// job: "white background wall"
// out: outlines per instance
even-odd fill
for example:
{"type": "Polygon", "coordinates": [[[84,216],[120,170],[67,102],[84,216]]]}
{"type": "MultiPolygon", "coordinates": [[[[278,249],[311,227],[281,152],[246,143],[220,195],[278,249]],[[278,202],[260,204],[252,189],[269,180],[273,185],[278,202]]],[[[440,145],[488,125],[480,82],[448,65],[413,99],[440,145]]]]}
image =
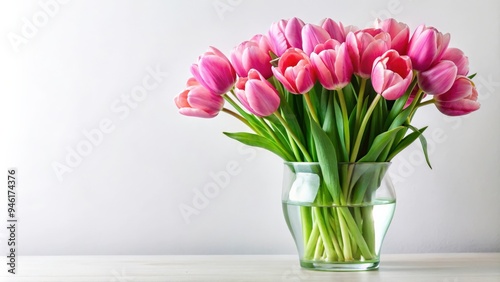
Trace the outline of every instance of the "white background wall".
{"type": "MultiPolygon", "coordinates": [[[[7,167],[16,166],[19,170],[18,210],[19,224],[18,236],[20,255],[96,254],[295,254],[295,248],[282,216],[280,199],[282,170],[281,160],[266,151],[243,147],[222,135],[220,131],[242,131],[246,128],[224,114],[211,121],[178,115],[171,99],[183,89],[190,64],[212,44],[228,54],[232,47],[258,33],[266,32],[272,22],[294,16],[316,23],[326,17],[363,27],[375,18],[393,16],[414,28],[422,22],[452,34],[452,45],[463,49],[470,58],[472,72],[479,72],[476,81],[482,104],[481,110],[469,116],[447,120],[431,106],[419,111],[416,121],[418,125],[430,125],[426,133],[434,169],[430,170],[423,162],[418,143],[411,147],[396,160],[391,170],[398,192],[398,208],[383,248],[384,253],[439,252],[475,252],[500,251],[500,97],[500,2],[493,0],[475,1],[386,0],[368,1],[310,1],[300,0],[266,1],[262,0],[144,1],[67,1],[47,16],[45,24],[30,30],[25,21],[44,23],[42,4],[50,1],[2,1],[0,5],[0,70],[1,174],[6,175],[7,167]],[[197,214],[185,221],[179,210],[181,204],[191,205],[196,191],[213,181],[210,174],[225,171],[228,164],[238,166],[237,173],[230,178],[230,183],[197,214]],[[101,124],[107,132],[81,161],[69,158],[73,167],[58,180],[53,163],[67,164],[68,153],[87,141],[86,132],[94,132],[101,124]],[[128,106],[124,101],[146,80],[153,84],[145,95],[128,106]],[[13,45],[8,39],[16,35],[25,39],[13,45]],[[150,81],[151,69],[164,74],[150,81]],[[231,8],[218,11],[214,5],[231,8]]],[[[1,227],[6,223],[6,184],[1,184],[0,201],[1,227]]],[[[0,228],[1,250],[5,249],[6,229],[0,228]]]]}

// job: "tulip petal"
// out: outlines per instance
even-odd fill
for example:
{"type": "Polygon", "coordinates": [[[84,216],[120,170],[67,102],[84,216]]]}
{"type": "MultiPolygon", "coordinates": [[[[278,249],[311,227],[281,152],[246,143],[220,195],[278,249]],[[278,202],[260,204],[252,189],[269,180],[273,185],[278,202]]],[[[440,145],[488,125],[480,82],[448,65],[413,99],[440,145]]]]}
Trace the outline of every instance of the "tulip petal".
{"type": "Polygon", "coordinates": [[[441,61],[431,68],[423,72],[418,73],[418,83],[420,88],[426,93],[433,95],[437,95],[442,94],[448,91],[452,86],[456,78],[457,74],[457,68],[453,62],[444,60],[446,61],[441,61]]]}
{"type": "Polygon", "coordinates": [[[214,113],[209,113],[199,109],[191,108],[181,108],[180,110],[179,108],[179,113],[186,116],[196,117],[203,118],[212,118],[218,115],[218,112],[214,113]]]}
{"type": "Polygon", "coordinates": [[[469,96],[473,93],[474,86],[471,80],[464,76],[459,76],[455,81],[452,87],[445,93],[435,96],[436,101],[443,102],[451,102],[463,99],[469,96]]]}

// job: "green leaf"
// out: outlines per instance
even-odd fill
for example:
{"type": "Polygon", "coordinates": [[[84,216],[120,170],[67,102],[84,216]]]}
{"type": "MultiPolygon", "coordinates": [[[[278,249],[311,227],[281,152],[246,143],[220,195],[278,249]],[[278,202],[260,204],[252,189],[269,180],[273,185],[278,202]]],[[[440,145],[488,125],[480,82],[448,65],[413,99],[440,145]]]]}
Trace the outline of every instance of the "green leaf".
{"type": "Polygon", "coordinates": [[[467,77],[472,80],[477,74],[478,73],[475,73],[469,76],[467,77]]]}
{"type": "Polygon", "coordinates": [[[292,110],[292,106],[294,106],[296,101],[295,100],[293,96],[297,96],[298,95],[290,94],[288,93],[287,99],[280,96],[281,100],[281,102],[280,107],[282,111],[282,115],[284,119],[287,123],[291,129],[300,141],[300,142],[304,143],[304,136],[302,130],[295,114],[296,113],[300,114],[299,113],[301,112],[292,110]],[[289,104],[292,103],[292,105],[289,104]]]}
{"type": "Polygon", "coordinates": [[[386,161],[384,160],[379,160],[379,157],[384,150],[387,146],[391,146],[397,134],[400,130],[405,129],[402,125],[391,130],[382,133],[377,136],[374,140],[367,154],[360,159],[359,162],[365,162],[386,161]]]}
{"type": "Polygon", "coordinates": [[[392,129],[402,125],[406,122],[408,117],[412,111],[412,107],[408,107],[396,116],[396,117],[392,122],[389,128],[390,129],[392,129]]]}
{"type": "MultiPolygon", "coordinates": [[[[425,158],[427,163],[430,169],[431,168],[432,170],[432,166],[431,166],[428,154],[427,143],[425,136],[422,134],[421,134],[418,136],[421,143],[425,158]]],[[[411,130],[415,131],[419,131],[418,129],[411,125],[407,125],[411,130]]],[[[425,128],[424,129],[425,131],[425,128]]]]}
{"type": "Polygon", "coordinates": [[[389,115],[386,122],[386,125],[392,124],[393,121],[403,109],[415,86],[417,82],[416,78],[411,84],[410,86],[404,95],[396,100],[393,105],[389,113],[389,115]]]}
{"type": "Polygon", "coordinates": [[[411,144],[427,129],[427,126],[419,130],[417,130],[408,135],[401,140],[392,151],[389,157],[388,156],[388,161],[389,161],[411,144]]]}
{"type": "Polygon", "coordinates": [[[322,127],[324,131],[330,139],[335,148],[337,157],[338,157],[338,161],[343,162],[348,162],[348,157],[346,149],[344,143],[343,139],[338,135],[338,132],[335,115],[334,113],[335,109],[334,101],[335,97],[332,93],[327,93],[329,94],[328,105],[326,113],[324,122],[322,127]]]}
{"type": "Polygon", "coordinates": [[[270,151],[276,154],[282,158],[286,161],[293,161],[293,159],[285,150],[280,147],[273,141],[266,138],[262,136],[250,133],[244,132],[233,133],[223,132],[223,134],[244,144],[251,146],[259,147],[270,151]]]}
{"type": "Polygon", "coordinates": [[[333,199],[336,204],[340,204],[341,194],[341,189],[339,180],[338,163],[336,154],[334,146],[330,139],[322,129],[315,121],[311,121],[311,127],[317,151],[318,160],[322,173],[325,184],[333,199]]]}

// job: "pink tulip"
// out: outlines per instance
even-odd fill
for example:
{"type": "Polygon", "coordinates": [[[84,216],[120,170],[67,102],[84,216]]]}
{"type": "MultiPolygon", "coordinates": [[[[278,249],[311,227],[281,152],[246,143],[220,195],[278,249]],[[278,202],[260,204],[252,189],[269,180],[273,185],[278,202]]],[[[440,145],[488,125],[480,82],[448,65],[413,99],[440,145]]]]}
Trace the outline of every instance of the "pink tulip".
{"type": "Polygon", "coordinates": [[[258,44],[259,48],[267,54],[271,51],[270,43],[268,37],[264,35],[260,34],[256,34],[258,35],[255,35],[249,40],[258,44]]]}
{"type": "Polygon", "coordinates": [[[390,49],[391,41],[389,34],[379,29],[367,29],[348,34],[346,40],[348,50],[353,65],[354,73],[364,78],[369,78],[371,74],[374,60],[390,49]]]}
{"type": "Polygon", "coordinates": [[[477,89],[473,86],[470,93],[469,91],[469,95],[462,99],[450,102],[444,102],[436,100],[435,104],[439,111],[446,115],[451,116],[456,116],[465,115],[477,110],[481,107],[478,101],[477,103],[478,94],[477,89]]]}
{"type": "Polygon", "coordinates": [[[269,30],[268,35],[269,40],[271,49],[273,53],[279,57],[288,49],[291,47],[302,48],[302,43],[301,30],[304,25],[303,21],[297,18],[293,18],[289,20],[281,20],[272,24],[269,30]]]}
{"type": "Polygon", "coordinates": [[[272,70],[274,75],[283,85],[289,92],[296,94],[303,94],[309,91],[314,85],[316,78],[314,70],[308,57],[302,50],[295,48],[290,48],[280,57],[277,67],[273,67],[272,70]]]}
{"type": "Polygon", "coordinates": [[[236,74],[234,69],[227,57],[224,54],[214,47],[210,47],[210,49],[199,57],[198,63],[191,66],[191,72],[192,74],[200,84],[215,94],[221,95],[227,93],[233,86],[236,80],[236,74]]]}
{"type": "Polygon", "coordinates": [[[382,21],[380,20],[377,21],[376,26],[389,34],[391,38],[391,49],[397,50],[399,54],[402,55],[406,54],[409,41],[409,37],[410,31],[409,27],[405,24],[401,22],[397,22],[394,18],[390,18],[382,21]]]}
{"type": "Polygon", "coordinates": [[[457,74],[459,75],[466,76],[469,72],[469,62],[468,58],[460,49],[456,48],[447,48],[442,57],[442,60],[448,60],[454,62],[458,69],[457,74]]]}
{"type": "Polygon", "coordinates": [[[311,55],[311,62],[314,68],[320,83],[327,89],[332,90],[342,88],[346,86],[350,82],[353,72],[352,64],[349,57],[345,43],[343,43],[334,49],[328,49],[322,50],[319,54],[313,53],[311,55]]]}
{"type": "Polygon", "coordinates": [[[193,78],[190,78],[187,83],[187,88],[176,97],[175,96],[174,101],[179,110],[179,113],[188,116],[204,118],[212,118],[218,115],[218,114],[222,109],[224,105],[224,100],[222,96],[213,94],[207,89],[201,85],[193,78]]]}
{"type": "Polygon", "coordinates": [[[257,70],[251,69],[248,74],[248,77],[238,79],[235,92],[239,100],[243,106],[256,116],[263,117],[273,114],[278,108],[280,104],[280,99],[277,91],[257,70]]]}
{"type": "Polygon", "coordinates": [[[330,39],[325,42],[326,43],[321,43],[315,46],[313,53],[319,54],[321,51],[329,49],[336,49],[339,45],[340,47],[341,43],[334,39],[330,39]]]}
{"type": "Polygon", "coordinates": [[[454,82],[451,88],[446,92],[442,94],[435,96],[434,100],[441,102],[451,102],[463,99],[471,95],[474,85],[472,81],[468,78],[464,76],[458,76],[454,82]]]}
{"type": "Polygon", "coordinates": [[[259,71],[264,77],[269,78],[272,76],[271,63],[270,64],[271,58],[269,53],[261,49],[258,43],[253,41],[246,41],[235,47],[231,54],[230,58],[236,72],[240,77],[246,77],[250,69],[255,69],[259,71]]]}
{"type": "Polygon", "coordinates": [[[341,22],[337,23],[333,20],[329,18],[327,18],[322,21],[321,26],[327,31],[331,38],[336,40],[341,43],[345,42],[346,37],[346,33],[342,24],[341,22]]]}
{"type": "Polygon", "coordinates": [[[375,60],[371,76],[372,83],[374,90],[388,100],[395,100],[403,96],[405,92],[408,88],[412,80],[413,76],[411,61],[408,56],[400,56],[396,50],[389,50],[375,60]]]}
{"type": "Polygon", "coordinates": [[[293,47],[301,49],[303,44],[303,41],[301,33],[303,28],[305,24],[302,20],[295,17],[288,20],[287,24],[285,28],[285,36],[291,48],[292,47],[293,47]]]}
{"type": "Polygon", "coordinates": [[[449,90],[452,86],[456,78],[457,74],[457,68],[455,64],[451,61],[444,60],[439,62],[431,68],[425,71],[418,73],[418,83],[420,88],[426,93],[433,95],[438,95],[444,93],[449,90]]]}
{"type": "Polygon", "coordinates": [[[415,31],[410,40],[407,53],[412,60],[413,68],[418,71],[424,71],[428,69],[440,60],[448,46],[450,39],[450,34],[443,34],[433,27],[427,27],[424,25],[420,25],[415,31]]]}
{"type": "Polygon", "coordinates": [[[302,37],[302,48],[304,52],[308,55],[312,53],[316,45],[324,43],[331,38],[327,31],[320,26],[312,24],[306,24],[303,28],[301,33],[302,37]]]}

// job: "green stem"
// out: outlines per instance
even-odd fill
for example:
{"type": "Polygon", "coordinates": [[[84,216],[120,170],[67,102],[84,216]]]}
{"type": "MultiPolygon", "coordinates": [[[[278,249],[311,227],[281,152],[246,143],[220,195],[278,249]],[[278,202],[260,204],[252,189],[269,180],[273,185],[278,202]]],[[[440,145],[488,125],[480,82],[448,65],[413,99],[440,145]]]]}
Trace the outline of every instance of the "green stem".
{"type": "Polygon", "coordinates": [[[288,147],[284,145],[281,141],[276,135],[274,131],[272,129],[263,118],[259,117],[258,119],[264,126],[267,131],[270,135],[283,150],[284,153],[286,153],[286,158],[287,156],[288,160],[292,160],[293,158],[290,154],[287,149],[288,147]]]}
{"type": "Polygon", "coordinates": [[[436,102],[435,99],[430,99],[432,100],[428,100],[424,102],[419,103],[416,107],[417,108],[432,104],[434,104],[436,102]]]}
{"type": "Polygon", "coordinates": [[[353,259],[352,253],[350,236],[349,232],[349,228],[344,217],[343,216],[339,216],[339,220],[341,231],[343,246],[344,257],[345,261],[352,261],[353,259]]]}
{"type": "Polygon", "coordinates": [[[343,91],[342,89],[338,89],[337,91],[339,95],[339,100],[341,108],[342,114],[345,139],[345,144],[347,151],[348,156],[350,151],[350,146],[349,121],[348,117],[347,108],[343,91]]]}
{"type": "Polygon", "coordinates": [[[366,115],[364,117],[357,135],[355,143],[350,160],[350,162],[355,162],[358,154],[363,136],[364,131],[367,125],[371,115],[381,97],[381,95],[376,95],[367,111],[366,115]]]}
{"type": "Polygon", "coordinates": [[[302,144],[298,138],[294,133],[278,111],[277,110],[274,114],[280,121],[283,125],[287,131],[288,133],[293,139],[300,149],[304,156],[307,162],[311,162],[313,161],[303,144],[302,144]]]}
{"type": "Polygon", "coordinates": [[[312,217],[311,208],[306,206],[300,206],[300,211],[302,226],[303,239],[306,243],[308,242],[311,235],[311,232],[313,228],[313,224],[312,217]]]}
{"type": "Polygon", "coordinates": [[[313,120],[319,124],[319,120],[315,109],[311,102],[309,92],[308,92],[304,94],[304,97],[306,101],[306,103],[313,119],[313,120]]]}
{"type": "Polygon", "coordinates": [[[313,258],[315,251],[316,244],[320,235],[319,228],[317,222],[315,222],[312,229],[309,239],[306,243],[304,253],[304,258],[307,259],[313,259],[313,258]]]}
{"type": "Polygon", "coordinates": [[[321,210],[323,208],[317,207],[313,207],[313,212],[320,232],[319,232],[322,240],[324,244],[326,254],[328,259],[332,261],[335,256],[335,252],[332,241],[331,241],[327,226],[326,227],[327,222],[324,217],[321,210]]]}
{"type": "Polygon", "coordinates": [[[366,260],[369,260],[373,258],[373,256],[368,247],[368,246],[365,241],[361,232],[357,227],[357,225],[355,221],[352,216],[352,215],[347,207],[338,207],[339,211],[340,209],[339,219],[345,219],[345,223],[350,232],[353,237],[355,242],[357,243],[361,253],[366,260]]]}
{"type": "Polygon", "coordinates": [[[356,116],[356,131],[359,127],[359,124],[361,116],[362,106],[363,108],[363,103],[367,80],[366,78],[362,78],[361,81],[360,91],[359,92],[357,101],[356,116]]]}
{"type": "Polygon", "coordinates": [[[237,113],[226,108],[223,108],[222,111],[236,118],[245,124],[257,133],[261,135],[263,135],[262,132],[255,127],[240,115],[237,113]]]}
{"type": "Polygon", "coordinates": [[[410,122],[412,120],[413,116],[418,108],[418,106],[423,98],[423,91],[421,90],[420,89],[414,98],[414,99],[409,107],[413,108],[412,109],[410,114],[408,117],[408,122],[410,122]]]}
{"type": "Polygon", "coordinates": [[[332,215],[329,217],[331,230],[330,229],[331,237],[332,241],[339,261],[343,261],[344,259],[342,248],[339,243],[338,237],[339,239],[339,237],[334,230],[339,230],[339,226],[338,222],[336,222],[335,218],[334,213],[336,213],[335,208],[334,206],[332,209],[332,215]]]}

